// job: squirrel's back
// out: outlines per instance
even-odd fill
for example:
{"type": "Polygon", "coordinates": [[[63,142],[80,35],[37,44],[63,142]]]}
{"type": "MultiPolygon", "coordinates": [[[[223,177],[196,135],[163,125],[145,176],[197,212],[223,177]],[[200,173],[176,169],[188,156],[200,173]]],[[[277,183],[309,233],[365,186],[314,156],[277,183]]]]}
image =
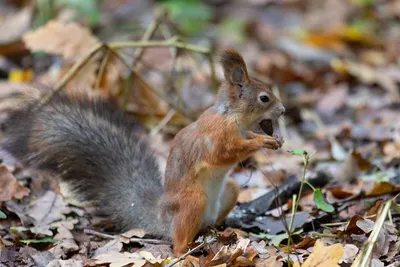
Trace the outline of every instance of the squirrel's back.
{"type": "Polygon", "coordinates": [[[36,103],[32,103],[13,113],[5,124],[7,138],[3,147],[29,166],[44,170],[51,171],[61,177],[61,181],[66,181],[69,187],[81,201],[93,201],[101,213],[109,216],[121,230],[132,228],[141,228],[159,237],[170,238],[164,234],[169,232],[166,228],[169,223],[157,223],[159,210],[159,201],[163,193],[161,176],[156,159],[148,145],[139,135],[141,128],[132,118],[126,116],[121,112],[114,110],[108,102],[98,99],[94,100],[82,97],[60,94],[39,109],[32,109],[36,103]]]}

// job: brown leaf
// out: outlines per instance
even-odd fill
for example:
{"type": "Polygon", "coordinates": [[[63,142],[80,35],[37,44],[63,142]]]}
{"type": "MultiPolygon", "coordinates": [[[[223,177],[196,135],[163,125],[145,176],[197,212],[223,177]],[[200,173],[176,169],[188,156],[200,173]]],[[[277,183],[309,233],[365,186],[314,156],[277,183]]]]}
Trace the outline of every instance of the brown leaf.
{"type": "Polygon", "coordinates": [[[245,252],[247,248],[250,243],[250,239],[241,239],[237,245],[236,249],[233,251],[230,257],[227,261],[227,263],[230,263],[234,261],[245,252]]]}
{"type": "Polygon", "coordinates": [[[126,243],[126,244],[130,243],[130,238],[135,237],[133,236],[140,238],[144,237],[145,233],[145,231],[141,229],[135,228],[134,228],[130,230],[121,234],[120,237],[121,242],[126,243]]]}
{"type": "Polygon", "coordinates": [[[237,257],[237,258],[232,266],[234,267],[245,266],[255,266],[255,264],[250,260],[243,256],[241,256],[237,257]]]}
{"type": "Polygon", "coordinates": [[[314,245],[316,241],[316,240],[309,236],[306,236],[301,242],[297,243],[294,247],[297,249],[306,249],[310,247],[314,246],[314,245]]]}
{"type": "MultiPolygon", "coordinates": [[[[37,51],[42,50],[50,54],[59,55],[63,56],[64,60],[64,69],[60,74],[62,75],[66,73],[75,62],[85,57],[99,41],[90,31],[90,30],[76,23],[65,23],[53,20],[36,30],[25,34],[23,39],[27,47],[32,51],[37,51]]],[[[96,77],[96,72],[98,67],[98,63],[94,57],[79,71],[68,86],[72,91],[89,89],[93,87],[96,77]]]]}
{"type": "Polygon", "coordinates": [[[199,259],[193,256],[189,255],[188,254],[188,258],[187,256],[186,258],[182,263],[182,267],[200,267],[199,259]]]}
{"type": "MultiPolygon", "coordinates": [[[[336,244],[329,246],[324,246],[323,241],[317,240],[314,247],[313,246],[313,251],[301,267],[339,267],[338,263],[342,256],[344,252],[342,244],[336,244]]],[[[294,266],[300,266],[299,262],[295,262],[294,266]]]]}
{"type": "Polygon", "coordinates": [[[8,170],[5,166],[0,166],[0,201],[5,201],[13,199],[21,199],[26,196],[29,195],[30,190],[27,188],[21,185],[17,180],[8,170]]]}
{"type": "Polygon", "coordinates": [[[364,220],[364,218],[358,215],[356,215],[352,217],[345,227],[345,230],[344,230],[346,234],[355,234],[357,235],[364,234],[364,231],[357,226],[357,221],[362,220],[364,220]]]}
{"type": "Polygon", "coordinates": [[[370,217],[368,218],[372,220],[375,221],[377,213],[378,213],[381,207],[385,202],[382,200],[378,200],[372,208],[363,215],[366,217],[370,217]],[[371,217],[372,216],[374,217],[371,217]]]}
{"type": "Polygon", "coordinates": [[[346,191],[340,188],[334,188],[330,189],[331,192],[334,197],[338,199],[342,199],[347,198],[353,196],[353,193],[351,192],[346,191]]]}
{"type": "Polygon", "coordinates": [[[366,193],[366,196],[379,196],[390,193],[395,193],[400,192],[400,186],[396,185],[386,182],[378,182],[380,183],[375,183],[372,189],[366,193]]]}
{"type": "Polygon", "coordinates": [[[24,35],[23,39],[27,47],[32,51],[39,51],[43,50],[47,53],[57,55],[62,55],[65,60],[69,63],[73,63],[86,55],[93,47],[99,43],[99,41],[90,31],[90,30],[76,23],[65,23],[53,20],[48,22],[47,24],[39,28],[24,35]]]}

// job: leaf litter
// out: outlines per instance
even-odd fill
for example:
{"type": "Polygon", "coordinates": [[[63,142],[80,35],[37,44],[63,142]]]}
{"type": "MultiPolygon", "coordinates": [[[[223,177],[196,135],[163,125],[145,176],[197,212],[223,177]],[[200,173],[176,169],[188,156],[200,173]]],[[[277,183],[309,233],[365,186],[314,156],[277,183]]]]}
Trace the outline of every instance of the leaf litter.
{"type": "MultiPolygon", "coordinates": [[[[286,137],[282,151],[262,151],[236,168],[232,176],[241,186],[239,203],[222,228],[216,229],[217,241],[186,257],[177,266],[350,266],[365,252],[371,235],[378,230],[370,258],[370,266],[396,266],[399,262],[399,212],[397,195],[400,191],[400,125],[398,121],[400,72],[398,49],[397,20],[400,14],[397,1],[294,1],[248,1],[246,10],[236,2],[219,4],[209,1],[205,4],[193,1],[196,10],[208,10],[201,19],[205,25],[191,29],[177,21],[165,20],[155,35],[155,39],[168,38],[176,34],[185,34],[188,42],[206,44],[212,41],[219,50],[228,45],[242,51],[252,73],[262,78],[268,77],[279,85],[280,96],[286,108],[285,122],[277,130],[286,137]],[[306,152],[313,155],[305,176],[312,186],[305,185],[296,215],[292,215],[294,205],[293,194],[298,194],[303,165],[302,157],[306,152]],[[221,33],[237,17],[243,17],[242,27],[229,27],[230,35],[242,38],[230,38],[221,33]],[[384,206],[389,200],[391,207],[383,223],[377,228],[384,206]],[[294,228],[288,236],[289,224],[294,228]],[[217,14],[218,21],[209,18],[217,14]]],[[[9,155],[1,153],[0,180],[0,266],[165,266],[171,263],[171,245],[163,243],[148,243],[149,235],[138,228],[118,235],[104,217],[92,212],[92,207],[78,207],[54,187],[54,175],[50,174],[51,183],[27,166],[22,167],[9,155]]],[[[84,16],[67,17],[62,7],[48,14],[44,24],[35,28],[31,21],[36,15],[30,1],[9,1],[13,16],[0,12],[0,19],[9,30],[0,35],[0,75],[2,91],[7,97],[0,98],[0,117],[4,117],[18,104],[12,96],[21,93],[21,88],[35,96],[37,83],[51,87],[100,42],[128,41],[140,39],[156,6],[145,1],[105,1],[101,5],[102,16],[98,25],[88,24],[85,16],[91,17],[98,9],[78,8],[67,11],[84,16]],[[24,85],[32,79],[23,73],[33,73],[33,84],[24,85]]],[[[171,138],[192,119],[181,110],[193,108],[193,115],[208,106],[215,98],[209,62],[194,53],[172,48],[145,49],[143,58],[135,64],[133,49],[121,49],[121,56],[130,64],[134,64],[139,76],[131,75],[119,59],[103,51],[95,56],[67,83],[66,90],[100,95],[112,99],[118,106],[137,118],[150,130],[157,128],[157,151],[168,151],[171,138]],[[164,120],[169,108],[178,111],[168,120],[164,120]]],[[[175,18],[194,7],[167,0],[175,18]]],[[[222,80],[220,66],[216,63],[216,78],[222,80]]],[[[166,153],[158,153],[160,163],[165,162],[166,153]]],[[[203,235],[191,247],[205,242],[203,235]]]]}

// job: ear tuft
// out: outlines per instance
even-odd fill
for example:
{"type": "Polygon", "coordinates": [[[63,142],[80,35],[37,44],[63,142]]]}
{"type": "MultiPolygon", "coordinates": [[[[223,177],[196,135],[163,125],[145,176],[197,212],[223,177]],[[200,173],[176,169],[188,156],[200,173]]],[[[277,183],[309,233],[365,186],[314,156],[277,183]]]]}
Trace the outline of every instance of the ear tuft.
{"type": "Polygon", "coordinates": [[[224,72],[225,79],[230,82],[234,84],[241,84],[245,83],[249,81],[246,65],[241,55],[234,49],[225,49],[220,55],[220,61],[222,65],[224,72]]]}

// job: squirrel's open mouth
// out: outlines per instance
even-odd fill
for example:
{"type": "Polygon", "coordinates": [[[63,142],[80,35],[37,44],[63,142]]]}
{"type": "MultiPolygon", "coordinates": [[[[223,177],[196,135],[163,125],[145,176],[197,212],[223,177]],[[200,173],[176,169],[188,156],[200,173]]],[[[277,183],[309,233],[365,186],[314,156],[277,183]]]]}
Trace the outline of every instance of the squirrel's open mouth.
{"type": "Polygon", "coordinates": [[[274,132],[273,125],[273,123],[271,119],[263,119],[259,124],[259,125],[263,132],[267,134],[268,135],[272,136],[274,132]]]}

